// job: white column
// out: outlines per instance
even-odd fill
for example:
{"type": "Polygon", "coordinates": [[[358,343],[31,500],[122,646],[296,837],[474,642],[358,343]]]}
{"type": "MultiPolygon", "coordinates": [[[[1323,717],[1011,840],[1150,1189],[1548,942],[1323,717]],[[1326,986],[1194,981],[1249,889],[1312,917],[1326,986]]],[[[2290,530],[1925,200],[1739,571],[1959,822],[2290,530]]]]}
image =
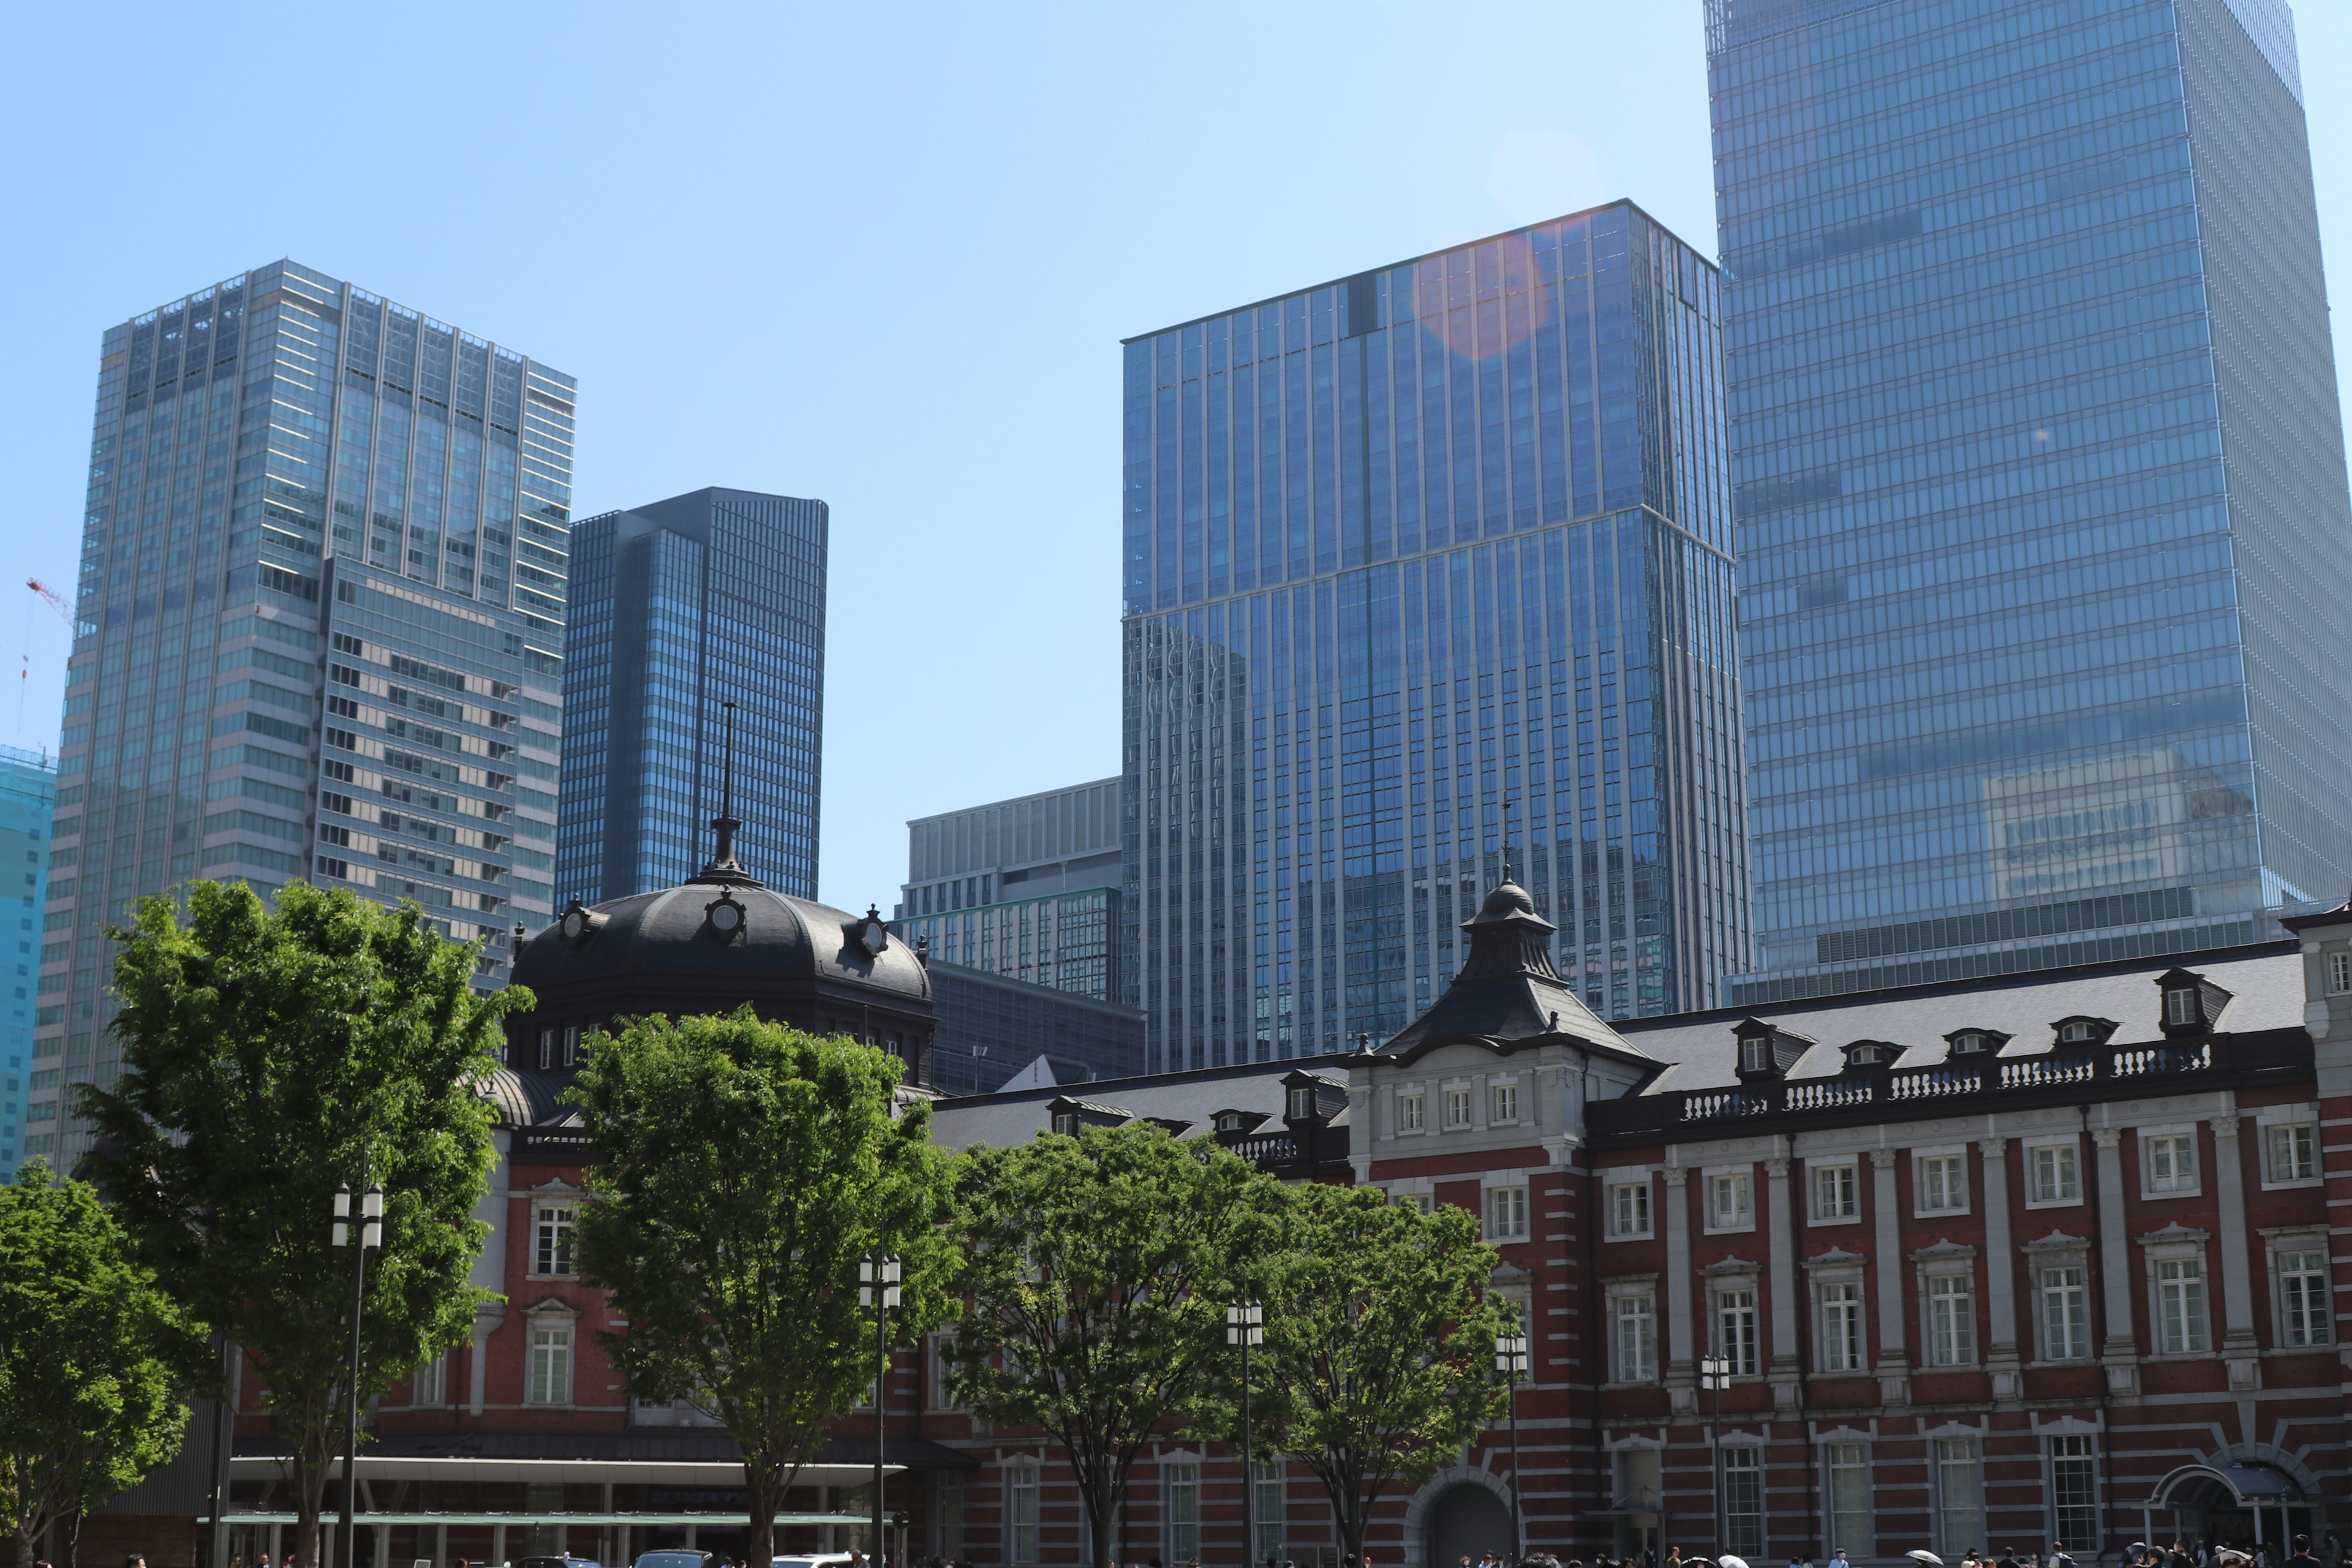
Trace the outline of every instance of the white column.
{"type": "Polygon", "coordinates": [[[2099,1215],[2100,1269],[2106,1331],[2102,1350],[2111,1395],[2137,1395],[2137,1348],[2135,1334],[2132,1258],[2125,1211],[2125,1172],[2120,1153],[2121,1129],[2109,1127],[2092,1129],[2100,1191],[2099,1215]]]}
{"type": "Polygon", "coordinates": [[[2233,1109],[2231,1114],[2213,1119],[2210,1124],[2214,1134],[2218,1231],[2225,1326],[2221,1348],[2232,1392],[2250,1392],[2261,1386],[2260,1346],[2254,1325],[2254,1310],[2248,1247],[2239,1118],[2233,1109]]]}
{"type": "Polygon", "coordinates": [[[1664,1172],[1664,1196],[1668,1249],[1665,1298],[1669,1359],[1665,1371],[1672,1411],[1687,1415],[1696,1409],[1694,1381],[1691,1251],[1687,1202],[1688,1168],[1669,1165],[1664,1172]]]}
{"type": "Polygon", "coordinates": [[[1772,1351],[1768,1368],[1776,1410],[1788,1414],[1796,1410],[1801,1370],[1799,1353],[1798,1315],[1789,1158],[1766,1160],[1768,1245],[1770,1282],[1770,1329],[1772,1351]]]}
{"type": "Polygon", "coordinates": [[[488,1361],[487,1345],[488,1338],[502,1318],[502,1310],[478,1310],[474,1322],[468,1362],[469,1388],[468,1407],[470,1414],[478,1416],[484,1413],[488,1361]]]}
{"type": "Polygon", "coordinates": [[[1880,1344],[1876,1369],[1882,1386],[1882,1404],[1907,1408],[1907,1358],[1899,1202],[1896,1173],[1903,1150],[1874,1149],[1870,1152],[1874,1178],[1873,1204],[1875,1237],[1874,1272],[1880,1344]]]}
{"type": "Polygon", "coordinates": [[[2013,1255],[2010,1215],[2010,1188],[2005,1138],[1990,1138],[1979,1142],[1987,1246],[1986,1289],[1989,1294],[1990,1341],[1986,1360],[1995,1400],[2013,1400],[2021,1396],[2021,1361],[2018,1345],[2013,1255]]]}

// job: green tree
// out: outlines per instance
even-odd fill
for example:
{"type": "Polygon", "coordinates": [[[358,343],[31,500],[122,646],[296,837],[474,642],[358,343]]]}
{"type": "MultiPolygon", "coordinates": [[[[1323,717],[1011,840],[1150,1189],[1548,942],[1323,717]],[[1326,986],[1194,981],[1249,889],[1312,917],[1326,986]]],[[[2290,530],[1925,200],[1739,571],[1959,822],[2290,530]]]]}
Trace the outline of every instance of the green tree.
{"type": "Polygon", "coordinates": [[[898,1100],[899,1063],[873,1047],[759,1021],[748,1006],[733,1016],[640,1018],[591,1041],[587,1063],[572,1093],[597,1151],[578,1237],[583,1275],[605,1289],[628,1331],[599,1336],[638,1398],[694,1400],[723,1424],[741,1448],[751,1528],[749,1561],[769,1560],[773,1516],[796,1475],[875,1376],[873,1315],[857,1302],[858,1261],[877,1250],[902,1258],[906,1296],[891,1321],[901,1337],[923,1334],[951,1309],[954,1249],[938,1226],[951,1193],[950,1155],[929,1143],[929,1102],[898,1100]]]}
{"type": "Polygon", "coordinates": [[[957,1227],[965,1248],[966,1317],[950,1352],[953,1388],[980,1415],[1002,1425],[1044,1428],[1065,1452],[1076,1476],[1096,1563],[1112,1561],[1116,1514],[1138,1455],[1157,1436],[1218,1425],[1223,1413],[1217,1365],[1225,1355],[1223,1309],[1270,1239],[1280,1185],[1227,1151],[1202,1140],[1179,1142],[1156,1124],[1139,1123],[968,1152],[959,1189],[957,1227]]]}
{"type": "Polygon", "coordinates": [[[173,1457],[180,1447],[188,1414],[179,1391],[205,1373],[204,1337],[133,1256],[127,1237],[88,1184],[58,1177],[37,1158],[21,1167],[14,1183],[0,1186],[0,1519],[13,1536],[16,1568],[30,1568],[38,1538],[55,1520],[90,1511],[173,1457]]]}
{"type": "Polygon", "coordinates": [[[484,997],[472,989],[477,949],[444,940],[413,903],[390,911],[341,890],[289,883],[268,907],[243,883],[196,882],[186,889],[186,919],[163,897],[141,900],[113,968],[124,1072],[110,1090],[84,1088],[79,1107],[102,1133],[100,1183],[165,1289],[250,1354],[291,1447],[289,1467],[301,1562],[319,1563],[319,1516],[343,1425],[352,1254],[331,1245],[329,1201],[338,1184],[380,1184],[386,1193],[383,1251],[368,1262],[358,1398],[363,1402],[468,1333],[481,1293],[467,1279],[488,1227],[472,1218],[493,1162],[489,1111],[478,1090],[497,1062],[502,1015],[530,1001],[520,988],[484,997]]]}
{"type": "Polygon", "coordinates": [[[1504,1409],[1504,1388],[1492,1378],[1494,1336],[1514,1317],[1487,1293],[1497,1253],[1479,1240],[1476,1217],[1459,1206],[1441,1205],[1427,1215],[1412,1203],[1390,1204],[1381,1190],[1307,1184],[1286,1192],[1281,1244],[1270,1251],[1259,1278],[1265,1317],[1265,1342],[1252,1367],[1255,1417],[1265,1446],[1304,1462],[1325,1488],[1343,1537],[1340,1552],[1361,1560],[1365,1531],[1379,1498],[1400,1480],[1415,1486],[1493,1423],[1504,1409]]]}

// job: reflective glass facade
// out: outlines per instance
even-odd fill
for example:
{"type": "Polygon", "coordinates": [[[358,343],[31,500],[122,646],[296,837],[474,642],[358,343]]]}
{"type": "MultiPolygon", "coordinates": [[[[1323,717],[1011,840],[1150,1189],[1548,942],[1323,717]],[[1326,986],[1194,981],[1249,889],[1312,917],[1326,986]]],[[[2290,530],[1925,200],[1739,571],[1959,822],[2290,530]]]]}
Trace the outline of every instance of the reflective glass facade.
{"type": "Polygon", "coordinates": [[[564,736],[564,787],[557,857],[559,894],[593,903],[682,883],[708,860],[713,847],[709,823],[720,813],[724,701],[736,703],[734,798],[740,861],[767,886],[800,898],[816,897],[828,508],[823,501],[715,488],[582,521],[574,531],[573,613],[567,641],[566,708],[576,719],[564,736]]]}
{"type": "MultiPolygon", "coordinates": [[[[503,983],[509,926],[549,918],[558,765],[574,395],[572,379],[520,354],[290,261],[278,261],[108,329],[101,345],[77,614],[58,766],[58,817],[36,1019],[36,1115],[58,1087],[114,1076],[107,927],[125,920],[129,900],[196,876],[242,879],[267,892],[300,876],[417,902],[451,936],[487,939],[481,983],[503,983]]],[[[26,1151],[70,1160],[84,1136],[69,1119],[27,1137],[26,1151]]]]}
{"type": "Polygon", "coordinates": [[[1635,207],[1620,203],[1129,340],[1125,357],[1125,995],[1150,1017],[1149,1069],[1165,1070],[1340,1050],[1400,1027],[1429,1005],[1457,970],[1456,929],[1500,873],[1507,821],[1512,868],[1560,931],[1558,961],[1600,1012],[1617,1017],[1707,1005],[1747,952],[1744,813],[1714,268],[1635,207]]]}
{"type": "Polygon", "coordinates": [[[2352,885],[2352,703],[2346,698],[2352,523],[2291,18],[2273,0],[1707,0],[1721,242],[1762,978],[1733,986],[1735,1002],[1940,979],[2251,940],[2270,928],[2259,912],[2352,885]]]}
{"type": "MultiPolygon", "coordinates": [[[[0,1181],[11,1177],[23,1155],[30,1090],[38,1077],[47,1089],[57,1083],[57,1068],[51,1063],[36,1071],[32,1066],[35,979],[47,879],[57,764],[54,755],[0,745],[0,940],[11,944],[13,971],[0,994],[0,1181]]],[[[55,1115],[55,1100],[44,1095],[45,1122],[55,1115]]]]}

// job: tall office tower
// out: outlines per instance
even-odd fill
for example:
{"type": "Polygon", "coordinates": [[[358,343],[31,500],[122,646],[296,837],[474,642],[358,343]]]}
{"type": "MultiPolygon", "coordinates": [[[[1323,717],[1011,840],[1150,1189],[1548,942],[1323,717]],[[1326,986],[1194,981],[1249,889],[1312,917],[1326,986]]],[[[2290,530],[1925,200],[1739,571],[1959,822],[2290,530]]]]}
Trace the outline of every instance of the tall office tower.
{"type": "Polygon", "coordinates": [[[1110,1003],[1119,1001],[1116,945],[1119,932],[1120,878],[1119,780],[1116,777],[908,821],[909,870],[893,927],[908,942],[924,941],[932,958],[1110,1003]]]}
{"type": "Polygon", "coordinates": [[[724,703],[735,702],[734,814],[744,824],[736,842],[742,863],[767,885],[799,898],[816,897],[828,508],[823,501],[715,488],[583,520],[573,528],[572,611],[566,643],[564,769],[556,861],[558,894],[591,903],[677,885],[692,876],[709,857],[709,824],[720,808],[724,703]]]}
{"type": "Polygon", "coordinates": [[[1456,972],[1456,931],[1509,864],[1559,929],[1558,963],[1599,1013],[1616,1017],[1707,1005],[1747,952],[1742,773],[1714,267],[1635,207],[1622,202],[1131,339],[1125,353],[1125,742],[1128,995],[1150,1016],[1154,1071],[1341,1049],[1402,1026],[1456,972]]]}
{"type": "MultiPolygon", "coordinates": [[[[15,942],[14,973],[9,993],[0,999],[0,1181],[11,1177],[23,1156],[32,1070],[35,978],[49,863],[52,819],[56,795],[57,760],[51,753],[0,745],[0,932],[15,942]]],[[[56,1081],[55,1068],[41,1069],[51,1084],[56,1081]]]]}
{"type": "MultiPolygon", "coordinates": [[[[108,329],[101,348],[74,650],[68,665],[55,850],[36,1026],[36,1117],[64,1084],[114,1078],[107,928],[124,920],[130,900],[193,878],[240,879],[267,892],[301,876],[387,901],[413,898],[452,937],[488,939],[481,984],[503,983],[510,924],[543,924],[551,908],[574,390],[571,377],[352,285],[282,260],[108,329]]],[[[68,1118],[59,1131],[31,1134],[27,1150],[70,1161],[86,1136],[68,1118]]]]}
{"type": "Polygon", "coordinates": [[[2352,659],[2352,521],[2292,20],[2280,0],[1706,0],[1754,815],[1761,976],[1732,986],[1744,1003],[2247,942],[2275,929],[2264,912],[2352,886],[2352,700],[2340,674],[2352,659]]]}

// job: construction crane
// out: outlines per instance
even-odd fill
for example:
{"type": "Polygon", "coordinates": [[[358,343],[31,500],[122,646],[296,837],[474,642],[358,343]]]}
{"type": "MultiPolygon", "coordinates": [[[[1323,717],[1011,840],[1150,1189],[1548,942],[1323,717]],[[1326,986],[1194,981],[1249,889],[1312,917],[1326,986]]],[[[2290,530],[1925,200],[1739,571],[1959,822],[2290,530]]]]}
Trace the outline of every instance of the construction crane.
{"type": "Polygon", "coordinates": [[[26,585],[57,611],[70,629],[75,624],[72,604],[37,578],[27,578],[26,585]]]}

